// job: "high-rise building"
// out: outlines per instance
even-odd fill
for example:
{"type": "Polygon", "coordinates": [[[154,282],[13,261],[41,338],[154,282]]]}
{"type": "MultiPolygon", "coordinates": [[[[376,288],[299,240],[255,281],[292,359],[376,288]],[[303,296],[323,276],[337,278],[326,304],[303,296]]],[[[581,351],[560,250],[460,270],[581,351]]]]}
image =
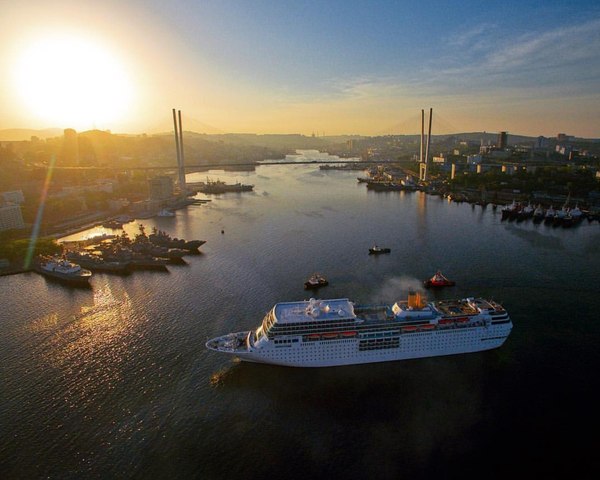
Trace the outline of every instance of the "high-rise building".
{"type": "Polygon", "coordinates": [[[507,131],[503,131],[498,134],[497,148],[500,149],[505,149],[507,146],[507,131]]]}
{"type": "Polygon", "coordinates": [[[21,229],[25,227],[21,211],[20,205],[10,205],[6,205],[0,206],[0,231],[15,229],[21,229]]]}
{"type": "Polygon", "coordinates": [[[77,133],[74,129],[68,128],[64,130],[63,145],[59,157],[61,164],[65,166],[79,166],[79,141],[77,133]]]}

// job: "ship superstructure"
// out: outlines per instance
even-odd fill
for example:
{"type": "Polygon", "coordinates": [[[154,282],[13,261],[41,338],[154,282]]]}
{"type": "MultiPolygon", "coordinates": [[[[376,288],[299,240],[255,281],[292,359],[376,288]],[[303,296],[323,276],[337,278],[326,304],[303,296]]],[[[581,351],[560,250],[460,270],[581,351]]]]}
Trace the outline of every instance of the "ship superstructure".
{"type": "Polygon", "coordinates": [[[411,292],[407,301],[378,305],[356,305],[347,299],[311,300],[304,301],[277,303],[266,315],[257,330],[233,333],[209,340],[205,345],[212,350],[233,355],[245,361],[300,367],[320,367],[389,361],[483,351],[501,346],[512,331],[512,322],[506,310],[496,302],[479,298],[425,302],[419,294],[411,292]]]}

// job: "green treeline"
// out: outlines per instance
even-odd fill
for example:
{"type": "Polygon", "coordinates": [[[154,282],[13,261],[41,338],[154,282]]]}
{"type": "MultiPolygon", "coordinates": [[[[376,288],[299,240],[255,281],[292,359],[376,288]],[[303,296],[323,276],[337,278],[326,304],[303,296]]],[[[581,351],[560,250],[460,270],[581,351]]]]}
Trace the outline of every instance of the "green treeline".
{"type": "MultiPolygon", "coordinates": [[[[29,248],[30,241],[29,239],[0,239],[0,258],[7,259],[14,263],[24,262],[29,248]]],[[[62,251],[62,247],[57,243],[55,239],[49,238],[38,238],[33,249],[33,257],[37,255],[49,255],[60,254],[62,251]]]]}

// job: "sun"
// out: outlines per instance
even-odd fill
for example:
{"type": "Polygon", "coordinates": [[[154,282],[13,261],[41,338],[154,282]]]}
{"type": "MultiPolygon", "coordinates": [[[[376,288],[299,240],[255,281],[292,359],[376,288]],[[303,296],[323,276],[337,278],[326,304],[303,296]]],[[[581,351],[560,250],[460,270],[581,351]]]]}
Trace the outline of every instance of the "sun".
{"type": "Polygon", "coordinates": [[[35,117],[53,127],[69,127],[78,129],[101,128],[110,128],[113,123],[123,120],[131,106],[133,99],[133,88],[127,70],[116,55],[100,44],[80,36],[55,35],[38,39],[25,48],[18,57],[14,72],[15,88],[24,105],[35,117]]]}

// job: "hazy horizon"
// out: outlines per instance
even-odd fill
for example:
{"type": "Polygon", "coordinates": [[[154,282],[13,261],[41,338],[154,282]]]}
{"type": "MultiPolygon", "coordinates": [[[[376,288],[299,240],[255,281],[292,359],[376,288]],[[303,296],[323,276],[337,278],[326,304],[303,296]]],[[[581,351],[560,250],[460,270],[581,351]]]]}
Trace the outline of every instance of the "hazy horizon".
{"type": "Polygon", "coordinates": [[[517,135],[554,137],[559,132],[582,138],[600,138],[600,4],[586,0],[544,2],[507,0],[482,3],[468,0],[452,5],[438,0],[415,4],[400,1],[256,2],[231,1],[145,0],[93,2],[89,0],[4,2],[0,26],[0,102],[3,106],[0,129],[27,128],[73,128],[79,131],[96,129],[135,134],[172,130],[171,108],[183,110],[184,128],[201,133],[303,134],[316,136],[414,134],[420,132],[420,110],[434,108],[433,134],[509,131],[517,135]],[[191,124],[203,124],[202,131],[191,124]]]}
{"type": "MultiPolygon", "coordinates": [[[[0,129],[0,141],[10,142],[13,141],[25,141],[30,140],[31,136],[35,136],[41,139],[48,139],[62,136],[64,129],[60,128],[30,129],[28,128],[11,128],[7,129],[0,129]]],[[[251,132],[215,132],[211,133],[192,130],[186,128],[184,123],[184,133],[211,136],[241,135],[272,136],[299,136],[310,137],[313,135],[296,132],[282,133],[265,132],[263,133],[251,132]]],[[[173,130],[169,131],[143,132],[116,132],[109,129],[106,130],[96,129],[85,130],[77,131],[78,134],[93,131],[99,131],[108,132],[114,135],[130,136],[147,135],[152,136],[173,135],[173,130]]],[[[417,136],[421,133],[386,134],[378,135],[345,134],[317,135],[315,131],[315,137],[325,139],[339,137],[354,137],[375,138],[381,136],[417,136]]],[[[490,135],[495,136],[501,132],[483,131],[446,132],[436,133],[432,132],[432,137],[439,137],[455,135],[490,135]]],[[[541,135],[524,135],[517,132],[506,132],[511,137],[525,137],[535,139],[541,135]]],[[[595,141],[600,140],[600,137],[580,137],[569,135],[579,140],[586,140],[595,141]]],[[[545,138],[555,138],[556,134],[545,138]]]]}

